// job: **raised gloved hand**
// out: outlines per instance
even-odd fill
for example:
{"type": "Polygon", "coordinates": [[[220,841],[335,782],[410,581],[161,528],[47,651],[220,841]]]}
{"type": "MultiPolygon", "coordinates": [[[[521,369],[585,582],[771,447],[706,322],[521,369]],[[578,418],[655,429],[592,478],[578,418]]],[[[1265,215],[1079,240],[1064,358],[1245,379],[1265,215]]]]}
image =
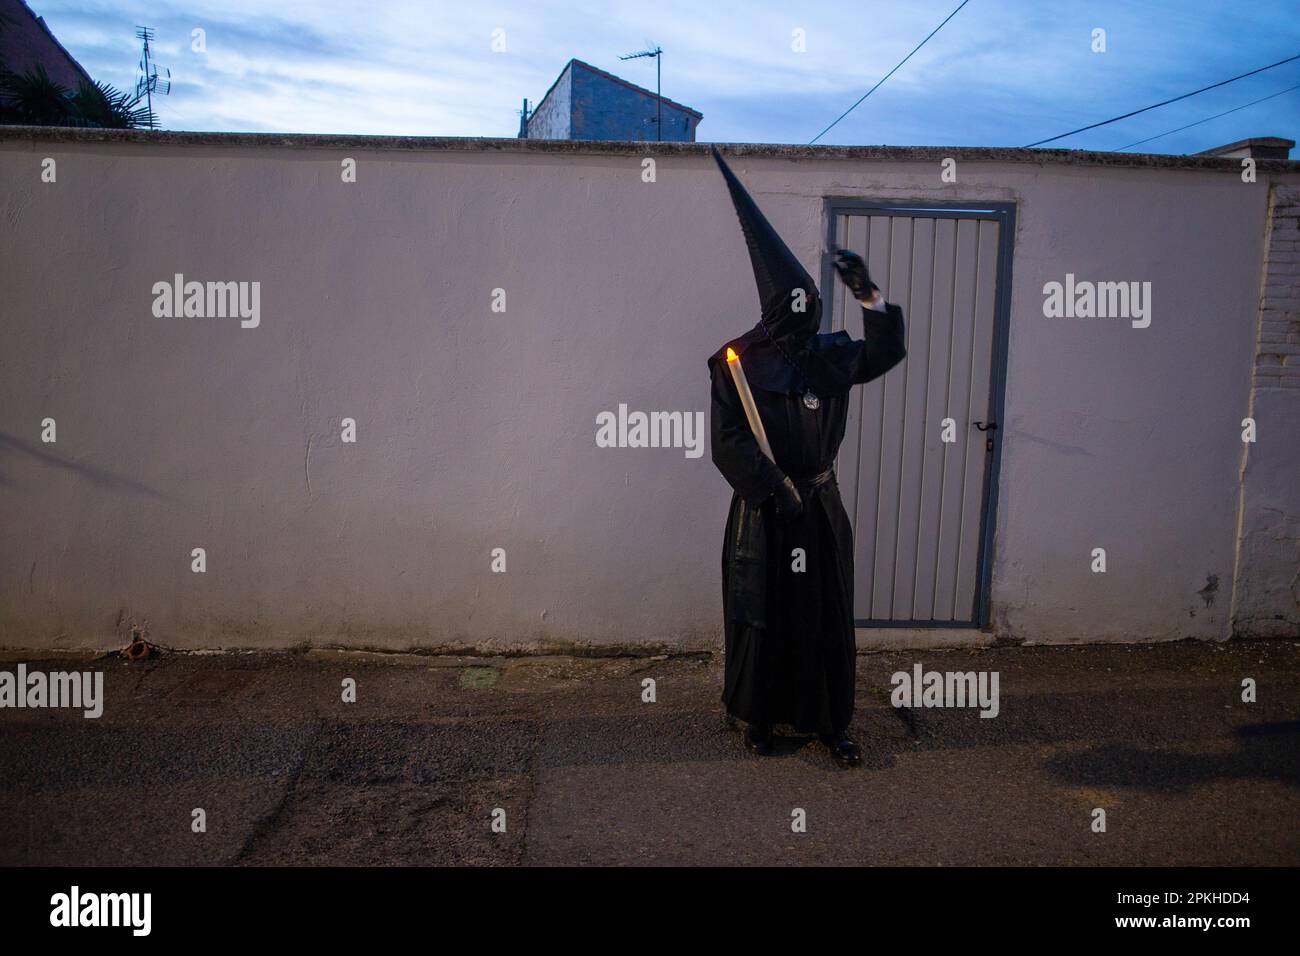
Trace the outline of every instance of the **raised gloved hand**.
{"type": "Polygon", "coordinates": [[[879,290],[871,280],[865,263],[859,255],[848,250],[840,249],[835,252],[833,264],[841,279],[859,302],[866,302],[872,299],[879,290]]]}
{"type": "Polygon", "coordinates": [[[800,515],[803,510],[803,501],[792,479],[787,476],[774,492],[774,503],[777,516],[783,520],[792,520],[800,515]]]}

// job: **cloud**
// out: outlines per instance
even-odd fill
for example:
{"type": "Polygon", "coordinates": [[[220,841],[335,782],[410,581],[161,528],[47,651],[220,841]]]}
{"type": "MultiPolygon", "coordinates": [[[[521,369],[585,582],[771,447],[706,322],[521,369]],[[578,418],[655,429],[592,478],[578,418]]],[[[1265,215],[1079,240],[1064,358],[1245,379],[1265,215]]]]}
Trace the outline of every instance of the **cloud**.
{"type": "MultiPolygon", "coordinates": [[[[523,97],[536,104],[572,56],[651,89],[655,83],[654,61],[619,61],[618,56],[657,42],[665,48],[663,94],[703,112],[701,139],[805,143],[871,87],[951,11],[956,0],[884,5],[749,3],[742,7],[691,3],[497,2],[451,5],[412,2],[268,4],[239,0],[217,3],[32,1],[58,37],[95,77],[125,89],[134,85],[139,48],[135,24],[155,27],[157,62],[172,71],[173,93],[158,106],[166,128],[429,135],[514,136],[523,97]],[[190,51],[190,30],[207,30],[207,54],[190,51]],[[491,51],[492,30],[505,30],[506,53],[491,51]],[[794,30],[805,31],[806,53],[791,49],[794,30]]],[[[1270,62],[1300,50],[1300,23],[1289,0],[1255,2],[1042,3],[1031,0],[975,0],[823,141],[827,143],[1018,145],[1115,115],[1270,62]],[[1106,29],[1107,53],[1091,52],[1092,29],[1106,29]]],[[[1300,82],[1300,63],[1060,143],[1074,148],[1107,148],[1180,126],[1300,82]]],[[[1300,94],[1289,94],[1149,145],[1153,149],[1185,152],[1252,135],[1300,134],[1300,94]]]]}

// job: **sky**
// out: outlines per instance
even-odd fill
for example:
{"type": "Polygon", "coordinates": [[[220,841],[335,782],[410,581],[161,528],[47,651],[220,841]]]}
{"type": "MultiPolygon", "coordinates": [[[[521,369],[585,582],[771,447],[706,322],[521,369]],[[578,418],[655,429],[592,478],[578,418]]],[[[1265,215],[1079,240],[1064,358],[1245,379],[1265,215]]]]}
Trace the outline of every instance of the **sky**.
{"type": "MultiPolygon", "coordinates": [[[[526,2],[254,2],[250,0],[27,0],[65,46],[96,79],[126,90],[134,87],[140,51],[136,25],[154,28],[156,62],[171,72],[171,93],[156,104],[162,128],[182,130],[514,137],[523,100],[539,102],[571,57],[580,59],[653,90],[654,60],[619,61],[619,56],[658,45],[663,48],[663,95],[704,113],[696,138],[716,142],[808,143],[884,76],[956,7],[960,0],[710,4],[701,2],[541,0],[526,2]],[[195,50],[194,30],[201,30],[206,50],[195,50]]],[[[817,142],[834,145],[1024,146],[1300,54],[1299,0],[1150,0],[972,0],[878,90],[817,142]],[[1105,30],[1105,52],[1093,50],[1095,30],[1105,30]]],[[[1300,139],[1300,86],[1300,59],[1218,89],[1051,144],[1056,147],[1111,151],[1233,109],[1229,114],[1130,148],[1138,152],[1190,153],[1257,135],[1300,139]]]]}

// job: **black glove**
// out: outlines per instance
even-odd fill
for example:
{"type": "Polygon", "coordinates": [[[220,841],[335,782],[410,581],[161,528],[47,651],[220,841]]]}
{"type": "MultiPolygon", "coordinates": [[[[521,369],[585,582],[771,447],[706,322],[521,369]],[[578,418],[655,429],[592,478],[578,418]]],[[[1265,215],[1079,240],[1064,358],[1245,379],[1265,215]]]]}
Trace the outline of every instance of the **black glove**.
{"type": "Polygon", "coordinates": [[[873,292],[879,292],[878,288],[871,280],[865,263],[861,257],[851,251],[840,249],[835,252],[834,266],[841,279],[859,301],[872,299],[873,292]]]}
{"type": "Polygon", "coordinates": [[[803,510],[803,503],[798,491],[792,479],[787,476],[774,492],[774,503],[777,516],[784,520],[792,520],[800,515],[803,510]]]}

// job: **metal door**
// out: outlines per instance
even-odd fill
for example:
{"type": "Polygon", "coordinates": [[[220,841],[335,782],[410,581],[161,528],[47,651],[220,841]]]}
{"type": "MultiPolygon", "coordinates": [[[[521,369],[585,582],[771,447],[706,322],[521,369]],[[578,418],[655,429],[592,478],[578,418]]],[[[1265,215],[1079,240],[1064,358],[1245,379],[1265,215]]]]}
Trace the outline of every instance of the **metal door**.
{"type": "MultiPolygon", "coordinates": [[[[998,461],[1014,208],[1004,203],[982,206],[878,205],[855,201],[829,202],[829,243],[861,254],[886,298],[904,308],[907,331],[907,359],[883,378],[853,391],[846,434],[837,463],[838,480],[855,533],[855,617],[859,626],[982,626],[987,623],[989,572],[998,461]]],[[[861,336],[860,307],[831,276],[829,259],[823,279],[830,327],[861,336]]]]}

